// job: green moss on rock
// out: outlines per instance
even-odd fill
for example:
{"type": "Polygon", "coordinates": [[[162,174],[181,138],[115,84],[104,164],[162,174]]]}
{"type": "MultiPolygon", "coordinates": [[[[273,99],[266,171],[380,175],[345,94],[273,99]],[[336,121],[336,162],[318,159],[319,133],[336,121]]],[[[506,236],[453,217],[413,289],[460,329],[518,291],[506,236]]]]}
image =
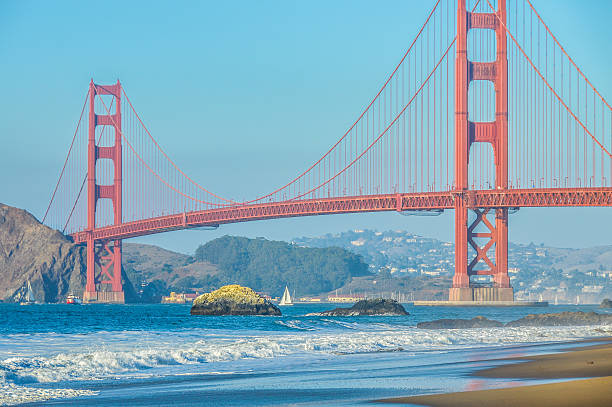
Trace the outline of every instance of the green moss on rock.
{"type": "Polygon", "coordinates": [[[274,305],[259,295],[249,287],[245,287],[238,285],[228,285],[209,293],[202,294],[194,300],[191,310],[191,315],[281,315],[281,311],[274,305]]]}

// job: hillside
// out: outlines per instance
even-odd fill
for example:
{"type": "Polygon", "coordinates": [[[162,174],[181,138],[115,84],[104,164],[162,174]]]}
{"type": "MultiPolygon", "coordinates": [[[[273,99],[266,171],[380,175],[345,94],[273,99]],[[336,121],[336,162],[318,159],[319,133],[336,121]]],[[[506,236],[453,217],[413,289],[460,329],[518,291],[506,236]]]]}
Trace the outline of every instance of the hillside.
{"type": "Polygon", "coordinates": [[[20,301],[25,294],[28,280],[30,281],[36,300],[40,302],[57,302],[72,291],[82,292],[85,281],[85,251],[84,247],[75,246],[62,234],[43,225],[27,211],[0,204],[0,300],[7,302],[13,302],[20,301]]]}
{"type": "Polygon", "coordinates": [[[224,236],[200,246],[193,257],[149,245],[124,243],[124,270],[139,292],[141,301],[146,302],[158,302],[162,296],[169,292],[210,291],[228,284],[240,284],[274,296],[280,295],[287,283],[297,295],[316,295],[329,292],[349,283],[353,277],[369,276],[368,267],[359,256],[341,248],[303,248],[283,242],[231,236],[224,236]]]}
{"type": "MultiPolygon", "coordinates": [[[[603,246],[579,249],[546,247],[542,244],[536,245],[532,243],[528,245],[509,243],[509,270],[512,284],[518,298],[538,300],[541,296],[544,300],[572,302],[577,301],[597,303],[607,296],[612,296],[612,246],[603,246]]],[[[361,255],[370,266],[371,272],[376,274],[386,272],[397,278],[420,277],[450,278],[454,272],[454,244],[413,234],[405,231],[390,231],[354,230],[332,235],[330,234],[314,238],[306,237],[296,238],[292,241],[297,245],[305,247],[341,247],[361,255]]],[[[476,282],[486,283],[491,277],[483,276],[474,278],[476,282]]]]}
{"type": "Polygon", "coordinates": [[[159,302],[162,296],[167,295],[170,291],[187,292],[196,290],[203,291],[219,288],[218,280],[212,277],[221,272],[218,268],[206,261],[195,261],[191,256],[174,252],[152,245],[129,243],[123,243],[123,267],[126,274],[133,283],[139,295],[139,300],[143,302],[159,302]]]}
{"type": "MultiPolygon", "coordinates": [[[[454,244],[420,236],[403,231],[385,231],[356,230],[333,235],[297,238],[291,243],[227,236],[213,240],[199,247],[193,257],[154,246],[126,242],[123,246],[123,281],[127,302],[157,302],[170,292],[209,291],[226,284],[238,283],[275,296],[280,295],[286,283],[298,296],[321,295],[338,290],[343,293],[398,293],[416,299],[443,299],[454,270],[454,244]]],[[[27,280],[31,282],[37,302],[62,302],[69,293],[81,295],[85,282],[85,249],[83,245],[73,245],[66,236],[39,223],[37,219],[26,211],[0,204],[0,301],[17,302],[24,296],[27,280]]],[[[580,249],[556,248],[533,244],[523,245],[510,243],[509,248],[509,273],[518,299],[540,299],[564,302],[600,302],[603,297],[612,297],[612,245],[580,249]]],[[[475,277],[476,282],[485,282],[489,277],[475,277]]]]}
{"type": "Polygon", "coordinates": [[[366,264],[349,252],[339,248],[319,249],[303,248],[283,242],[227,236],[213,241],[199,247],[193,257],[173,252],[155,246],[124,243],[124,267],[136,287],[140,287],[142,302],[156,302],[170,291],[211,291],[225,284],[238,283],[275,296],[280,295],[286,283],[299,296],[310,296],[325,295],[334,291],[372,294],[388,296],[400,292],[407,298],[428,300],[435,299],[445,299],[451,282],[450,276],[435,277],[424,275],[393,274],[387,269],[375,274],[370,273],[366,264]]]}
{"type": "MultiPolygon", "coordinates": [[[[42,224],[32,215],[24,210],[0,204],[0,302],[19,302],[25,295],[27,284],[29,280],[37,302],[63,302],[68,294],[82,295],[86,280],[86,254],[85,245],[74,245],[67,236],[42,224]]],[[[183,291],[193,286],[208,274],[215,274],[219,270],[207,263],[194,263],[190,256],[169,251],[155,246],[123,243],[123,284],[127,302],[157,301],[171,289],[183,291]],[[139,292],[136,292],[132,285],[133,281],[139,292]]]]}
{"type": "MultiPolygon", "coordinates": [[[[74,245],[67,236],[42,224],[32,215],[24,210],[0,204],[0,302],[19,302],[25,295],[28,280],[31,284],[36,302],[63,302],[68,294],[82,295],[86,281],[86,249],[84,245],[74,245]]],[[[128,277],[124,273],[122,281],[127,302],[134,302],[138,300],[128,277]]]]}
{"type": "Polygon", "coordinates": [[[374,276],[367,276],[355,278],[350,282],[338,290],[339,295],[348,293],[357,294],[363,294],[370,297],[394,298],[402,301],[423,300],[448,300],[448,289],[452,283],[452,278],[449,276],[394,276],[387,273],[381,273],[374,276]]]}
{"type": "MultiPolygon", "coordinates": [[[[231,283],[246,285],[256,290],[278,295],[287,283],[300,295],[310,295],[330,291],[350,282],[351,277],[368,275],[368,266],[356,255],[340,248],[306,249],[281,242],[225,236],[199,247],[194,257],[174,252],[150,245],[123,243],[123,283],[127,302],[157,302],[171,291],[209,291],[231,283]]],[[[42,224],[27,211],[0,204],[0,301],[19,302],[25,294],[27,282],[31,283],[37,302],[63,302],[68,294],[82,295],[86,279],[86,260],[85,245],[74,245],[67,236],[42,224]]]]}
{"type": "Polygon", "coordinates": [[[344,249],[335,247],[325,248],[303,248],[284,242],[261,239],[250,239],[242,237],[225,236],[209,242],[197,249],[194,258],[198,261],[205,261],[217,267],[221,272],[210,279],[221,284],[235,283],[248,286],[258,291],[266,292],[272,295],[280,295],[285,285],[289,285],[298,296],[318,294],[336,289],[351,281],[353,277],[369,275],[368,266],[361,257],[344,249]]]}

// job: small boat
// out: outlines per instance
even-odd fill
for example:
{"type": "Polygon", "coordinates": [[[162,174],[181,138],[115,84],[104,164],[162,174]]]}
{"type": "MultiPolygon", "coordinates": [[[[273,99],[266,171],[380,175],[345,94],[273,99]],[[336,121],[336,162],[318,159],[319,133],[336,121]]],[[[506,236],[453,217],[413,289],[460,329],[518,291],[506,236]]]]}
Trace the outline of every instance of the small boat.
{"type": "Polygon", "coordinates": [[[286,306],[293,305],[293,303],[287,286],[286,286],[282,297],[279,303],[280,306],[286,306]]]}
{"type": "Polygon", "coordinates": [[[33,291],[29,280],[28,279],[27,285],[27,289],[25,297],[20,303],[20,305],[28,305],[35,304],[35,299],[33,291]]]}
{"type": "Polygon", "coordinates": [[[69,294],[66,298],[66,304],[70,304],[77,305],[82,303],[81,299],[79,297],[72,294],[69,294]]]}

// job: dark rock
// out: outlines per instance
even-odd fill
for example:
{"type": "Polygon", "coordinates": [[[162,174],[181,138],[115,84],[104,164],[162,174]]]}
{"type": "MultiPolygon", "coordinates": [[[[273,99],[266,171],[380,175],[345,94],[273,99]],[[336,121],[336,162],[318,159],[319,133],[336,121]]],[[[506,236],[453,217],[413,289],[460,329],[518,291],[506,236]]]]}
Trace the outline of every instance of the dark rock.
{"type": "Polygon", "coordinates": [[[504,323],[494,320],[490,320],[482,316],[478,316],[470,320],[464,319],[442,319],[418,323],[416,328],[425,329],[455,329],[478,328],[502,327],[504,323]]]}
{"type": "Polygon", "coordinates": [[[310,316],[364,316],[362,315],[379,316],[410,315],[401,304],[394,300],[384,299],[370,299],[368,300],[362,300],[356,303],[351,308],[338,308],[331,310],[318,313],[312,313],[306,315],[310,316]]]}
{"type": "Polygon", "coordinates": [[[191,315],[281,315],[280,309],[270,302],[257,294],[250,288],[237,285],[227,285],[215,291],[201,295],[194,300],[191,310],[191,315]]]}
{"type": "Polygon", "coordinates": [[[601,308],[612,308],[612,300],[608,299],[604,299],[601,304],[600,307],[601,308]]]}
{"type": "Polygon", "coordinates": [[[531,326],[570,326],[591,325],[612,324],[612,315],[608,314],[600,314],[593,312],[586,312],[579,311],[575,312],[568,312],[544,314],[531,314],[517,320],[506,323],[506,327],[531,326]]]}

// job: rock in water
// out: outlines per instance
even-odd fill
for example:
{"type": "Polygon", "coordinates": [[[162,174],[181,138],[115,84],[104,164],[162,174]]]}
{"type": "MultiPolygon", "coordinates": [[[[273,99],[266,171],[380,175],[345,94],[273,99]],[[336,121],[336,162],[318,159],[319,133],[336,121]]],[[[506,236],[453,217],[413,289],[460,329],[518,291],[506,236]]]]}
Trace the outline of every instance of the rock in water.
{"type": "Polygon", "coordinates": [[[281,315],[280,309],[273,304],[256,293],[250,288],[237,285],[227,285],[215,291],[201,295],[194,300],[191,310],[191,315],[281,315]]]}
{"type": "Polygon", "coordinates": [[[601,304],[600,307],[603,308],[612,308],[612,300],[608,299],[604,299],[601,304]]]}
{"type": "Polygon", "coordinates": [[[506,326],[510,327],[525,326],[570,326],[591,325],[612,324],[612,315],[606,314],[600,314],[593,312],[587,312],[578,311],[576,312],[568,312],[545,314],[531,314],[517,320],[506,323],[506,326]]]}
{"type": "Polygon", "coordinates": [[[425,329],[454,329],[477,328],[502,327],[504,323],[494,320],[490,320],[482,316],[478,316],[470,320],[464,319],[442,319],[418,323],[416,328],[425,329]]]}
{"type": "Polygon", "coordinates": [[[401,304],[394,300],[384,299],[370,299],[368,300],[362,300],[356,303],[351,308],[338,308],[331,310],[318,313],[312,313],[306,315],[310,316],[363,316],[361,315],[379,316],[410,315],[401,304]]]}

